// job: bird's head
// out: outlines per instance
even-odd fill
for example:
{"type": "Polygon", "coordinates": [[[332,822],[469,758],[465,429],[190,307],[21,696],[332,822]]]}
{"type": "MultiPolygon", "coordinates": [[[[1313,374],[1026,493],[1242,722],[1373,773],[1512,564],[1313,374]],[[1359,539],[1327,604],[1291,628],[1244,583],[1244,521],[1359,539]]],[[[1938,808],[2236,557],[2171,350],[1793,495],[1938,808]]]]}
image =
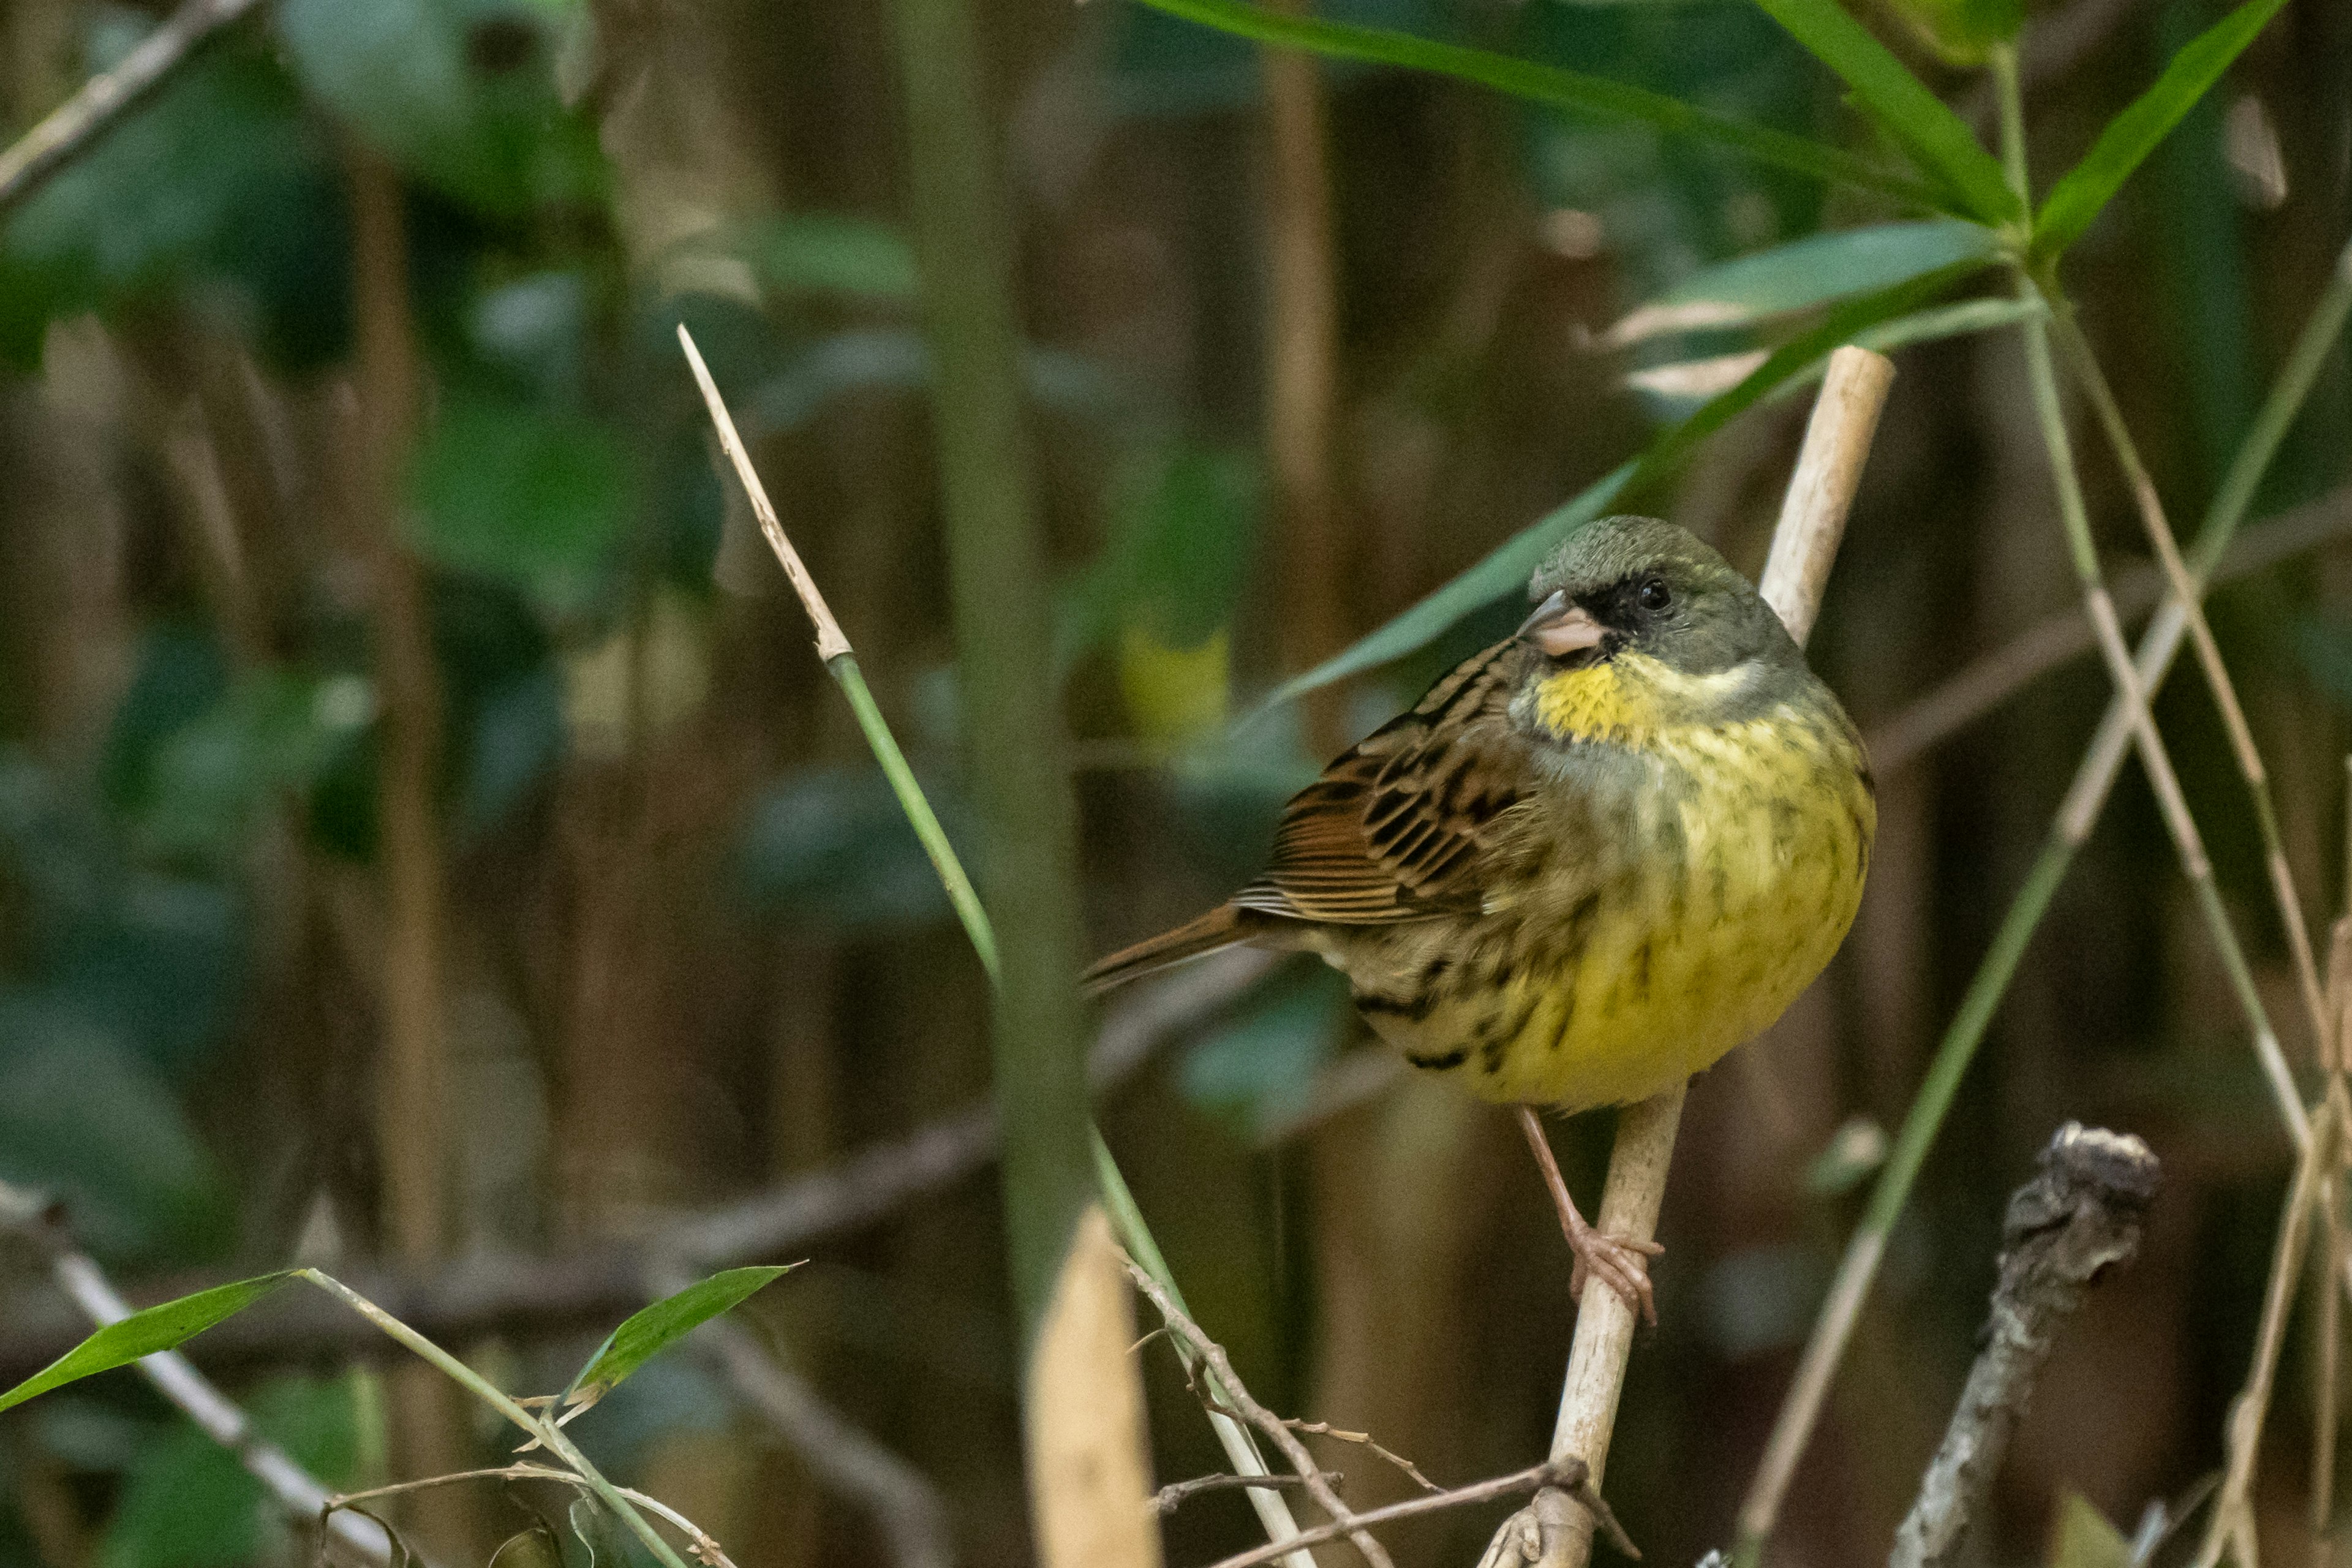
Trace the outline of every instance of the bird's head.
{"type": "Polygon", "coordinates": [[[1528,717],[1556,731],[1569,694],[1596,689],[1591,681],[1560,681],[1562,676],[1610,667],[1622,679],[1608,683],[1612,691],[1635,685],[1653,722],[1713,721],[1783,683],[1783,672],[1803,670],[1802,657],[1780,620],[1751,584],[1708,546],[1676,524],[1651,518],[1615,515],[1590,523],[1559,546],[1534,572],[1529,589],[1535,607],[1517,636],[1533,653],[1528,685],[1549,699],[1529,703],[1528,717]]]}

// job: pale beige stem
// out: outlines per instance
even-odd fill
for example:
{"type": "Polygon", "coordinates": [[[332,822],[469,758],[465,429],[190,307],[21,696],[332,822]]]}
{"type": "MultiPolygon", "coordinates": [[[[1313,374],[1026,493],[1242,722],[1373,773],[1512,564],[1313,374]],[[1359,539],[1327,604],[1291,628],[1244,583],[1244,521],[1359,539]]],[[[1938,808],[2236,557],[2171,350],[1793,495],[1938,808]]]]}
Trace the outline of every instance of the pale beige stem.
{"type": "MultiPolygon", "coordinates": [[[[1801,646],[1810,634],[1894,373],[1890,360],[1850,345],[1833,352],[1787,495],[1759,589],[1801,646]]],[[[1595,1489],[1600,1489],[1633,1338],[1635,1313],[1613,1290],[1588,1290],[1579,1313],[1551,1451],[1552,1459],[1581,1458],[1595,1489]]],[[[1622,1112],[1597,1225],[1606,1234],[1648,1241],[1656,1230],[1685,1090],[1682,1086],[1622,1112]]],[[[1521,1517],[1532,1520],[1542,1542],[1541,1568],[1582,1568],[1590,1562],[1594,1521],[1582,1507],[1542,1506],[1542,1498],[1521,1517]]]]}
{"type": "Polygon", "coordinates": [[[678,340],[700,390],[724,452],[740,479],[761,530],[814,624],[818,657],[827,663],[853,649],[799,554],[783,530],[776,511],[758,477],[739,432],[698,347],[684,323],[677,327],[678,340]]]}
{"type": "Polygon", "coordinates": [[[2210,1513],[2207,1531],[2195,1561],[2195,1568],[2214,1568],[2227,1549],[2247,1568],[2254,1568],[2251,1494],[2255,1464],[2292,1298],[2321,1182],[2333,1182],[2337,1143],[2334,1104],[2324,1100],[2313,1120],[2312,1135],[2300,1158],[2277,1234],[2253,1362],[2244,1388],[2231,1406],[2227,1430],[2228,1462],[2223,1483],[2210,1513]]]}

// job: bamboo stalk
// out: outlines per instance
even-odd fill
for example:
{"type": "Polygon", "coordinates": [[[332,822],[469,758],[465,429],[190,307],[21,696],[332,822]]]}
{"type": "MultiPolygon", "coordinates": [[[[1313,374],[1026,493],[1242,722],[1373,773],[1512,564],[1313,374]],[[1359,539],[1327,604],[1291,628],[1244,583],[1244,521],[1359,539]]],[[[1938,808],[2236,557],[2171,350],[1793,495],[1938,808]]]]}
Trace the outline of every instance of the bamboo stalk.
{"type": "MultiPolygon", "coordinates": [[[[1801,646],[1810,634],[1894,373],[1890,360],[1866,350],[1843,346],[1832,355],[1759,588],[1801,646]]],[[[1595,1489],[1601,1487],[1636,1320],[1635,1310],[1612,1290],[1588,1289],[1579,1312],[1549,1458],[1582,1459],[1595,1489]]],[[[1654,1237],[1686,1089],[1678,1087],[1622,1112],[1597,1224],[1603,1232],[1647,1241],[1654,1237]]],[[[1595,1521],[1582,1506],[1560,1510],[1531,1510],[1539,1522],[1556,1517],[1558,1527],[1543,1530],[1541,1568],[1581,1568],[1590,1561],[1595,1521]]]]}

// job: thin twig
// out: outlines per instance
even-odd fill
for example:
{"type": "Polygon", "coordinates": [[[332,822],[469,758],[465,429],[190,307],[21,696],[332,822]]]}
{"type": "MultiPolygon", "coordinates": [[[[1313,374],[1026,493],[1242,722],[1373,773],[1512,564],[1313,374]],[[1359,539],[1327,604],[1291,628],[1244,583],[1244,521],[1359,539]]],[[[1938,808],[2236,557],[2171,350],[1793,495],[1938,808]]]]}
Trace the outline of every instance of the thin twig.
{"type": "MultiPolygon", "coordinates": [[[[2039,315],[2021,326],[2032,394],[2056,495],[2060,521],[2087,612],[2117,696],[2124,705],[2130,736],[2186,876],[2252,1034],[2254,1049],[2284,1123],[2301,1148],[2309,1136],[2302,1100],[2215,881],[2210,860],[2148,701],[2148,688],[2123,636],[2095,551],[2050,352],[2047,321],[2039,315]]],[[[2090,818],[2064,819],[2062,827],[2078,844],[2089,835],[2090,818]]],[[[2021,274],[2018,283],[2021,297],[2036,293],[2033,280],[2021,274]]],[[[2183,611],[2192,627],[2199,618],[2193,605],[2183,611]]],[[[2181,580],[2193,597],[2194,584],[2181,580]]]]}
{"type": "Polygon", "coordinates": [[[94,77],[0,154],[0,217],[9,214],[151,94],[193,56],[197,47],[254,9],[261,0],[188,0],[146,37],[110,70],[94,77]]]}
{"type": "Polygon", "coordinates": [[[2244,1568],[2255,1568],[2251,1496],[2255,1464],[2294,1287],[2320,1184],[2333,1181],[2339,1161],[2336,1108],[2332,1100],[2323,1100],[2311,1122],[2312,1136],[2302,1152],[2278,1227],[2254,1353],[2245,1386],[2231,1406],[2227,1426],[2228,1463],[2221,1488],[2214,1501],[2194,1568],[2214,1568],[2225,1550],[2231,1550],[2244,1568]]]}
{"type": "MultiPolygon", "coordinates": [[[[1539,1490],[1558,1489],[1593,1510],[1614,1547],[1629,1558],[1638,1561],[1642,1555],[1591,1487],[1583,1463],[1574,1459],[1549,1459],[1520,1472],[1388,1505],[1352,1516],[1349,1525],[1335,1522],[1304,1531],[1289,1546],[1305,1547],[1336,1540],[1354,1528],[1381,1524],[1539,1490]]],[[[1212,1568],[1250,1568],[1273,1560],[1287,1548],[1270,1544],[1218,1561],[1212,1568]]]]}
{"type": "Polygon", "coordinates": [[[2142,1219],[2156,1191],[2160,1167],[2140,1139],[2068,1123],[2057,1132],[2041,1157],[2038,1174],[2013,1194],[2007,1207],[1999,1271],[1980,1349],[1937,1453],[1926,1472],[1916,1500],[1896,1534],[1889,1568],[1943,1568],[1956,1561],[1986,1501],[2058,1326],[2078,1308],[2088,1289],[2105,1270],[2137,1254],[2142,1219]]]}
{"type": "MultiPolygon", "coordinates": [[[[499,1467],[472,1469],[385,1485],[356,1492],[335,1495],[325,1502],[321,1517],[339,1520],[344,1510],[372,1500],[425,1490],[459,1483],[488,1479],[516,1480],[535,1479],[562,1484],[593,1498],[596,1489],[586,1478],[569,1470],[527,1461],[499,1467]]],[[[736,1568],[716,1540],[672,1507],[633,1489],[616,1486],[613,1489],[634,1503],[657,1514],[688,1538],[690,1552],[709,1568],[736,1568]]],[[[534,1401],[517,1401],[527,1405],[534,1401]]]]}
{"type": "MultiPolygon", "coordinates": [[[[226,1397],[176,1350],[142,1357],[137,1366],[152,1385],[251,1474],[290,1517],[306,1521],[317,1517],[331,1493],[282,1449],[257,1435],[244,1410],[226,1397]]],[[[39,1196],[0,1181],[0,1229],[21,1236],[47,1255],[58,1285],[95,1325],[102,1328],[128,1317],[131,1310],[94,1260],[78,1247],[65,1226],[61,1209],[39,1196]]],[[[340,1516],[330,1531],[338,1543],[369,1564],[390,1564],[394,1554],[387,1533],[374,1521],[340,1516]]]]}
{"type": "MultiPolygon", "coordinates": [[[[993,984],[1001,975],[993,925],[868,689],[854,656],[834,626],[841,650],[824,658],[951,900],[970,941],[993,984]]],[[[1066,999],[1052,987],[1023,988],[1023,1017],[1004,1016],[1005,996],[999,988],[997,1107],[1014,1105],[1043,1118],[1046,1100],[1060,1097],[1068,1087],[1034,1054],[1041,1041],[1076,1026],[1055,1011],[1066,999]]],[[[1012,521],[1026,505],[975,465],[961,476],[980,487],[950,500],[950,511],[970,518],[985,515],[1005,523],[1010,531],[992,544],[958,552],[959,627],[973,627],[1002,609],[997,600],[1009,592],[1026,601],[1031,583],[993,575],[989,591],[976,586],[983,574],[1003,572],[1003,561],[978,565],[978,558],[1001,554],[1007,540],[1024,551],[1034,542],[1012,521]]],[[[832,618],[785,539],[756,472],[691,339],[681,324],[678,335],[740,481],[761,512],[762,524],[818,629],[821,654],[832,618]]],[[[1098,1130],[1087,1124],[1087,1139],[1102,1199],[1121,1240],[1174,1291],[1173,1279],[1098,1130]]],[[[979,773],[995,798],[990,815],[1002,825],[1027,816],[1034,803],[1023,798],[1039,780],[1020,746],[1008,746],[985,758],[979,773]]],[[[969,24],[950,0],[919,12],[912,0],[902,0],[899,20],[916,33],[933,26],[946,30],[926,47],[906,38],[906,60],[927,68],[943,53],[961,58],[960,37],[969,24]]],[[[971,636],[992,646],[985,664],[997,686],[965,693],[981,707],[1002,713],[1018,710],[1034,731],[1060,737],[1050,718],[1036,710],[1023,679],[1008,681],[995,661],[1003,649],[992,634],[971,636]]],[[[995,397],[982,389],[988,368],[961,354],[941,356],[941,414],[979,416],[995,397]]],[[[1057,908],[1067,916],[1066,878],[1046,876],[1041,864],[1023,866],[1013,898],[1034,917],[1040,910],[1057,908]]],[[[1264,1461],[1246,1428],[1213,1416],[1212,1424],[1235,1468],[1245,1475],[1265,1469],[1264,1461]]],[[[1253,1491],[1250,1500],[1273,1540],[1283,1541],[1297,1533],[1286,1502],[1277,1492],[1253,1491]]],[[[1021,833],[1060,852],[1075,853],[1060,838],[1068,825],[1042,816],[1025,822],[1021,833]]],[[[976,428],[942,439],[948,447],[973,449],[1014,441],[1015,434],[1001,427],[985,433],[976,428]]],[[[961,300],[968,327],[983,317],[996,318],[1003,300],[971,296],[961,300]]],[[[952,73],[934,80],[966,110],[968,82],[952,73]]],[[[1016,1265],[1016,1295],[1042,1283],[1034,1269],[1016,1265]]],[[[1032,1249],[1036,1237],[1022,1240],[1018,1225],[1013,1240],[1016,1253],[1032,1249]]],[[[1056,793],[1066,791],[1067,779],[1048,779],[1056,793]]],[[[1289,1568],[1313,1568],[1302,1553],[1289,1568]]],[[[967,165],[963,173],[978,180],[978,171],[967,165]]],[[[965,188],[953,200],[974,195],[965,188]]]]}
{"type": "Polygon", "coordinates": [[[609,1481],[565,1435],[560,1425],[530,1411],[457,1358],[344,1283],[315,1268],[293,1269],[292,1274],[333,1296],[506,1419],[566,1465],[651,1552],[664,1568],[685,1568],[676,1553],[621,1489],[609,1481]]]}
{"type": "MultiPolygon", "coordinates": [[[[1265,1435],[1291,1465],[1310,1497],[1330,1518],[1337,1528],[1326,1540],[1344,1535],[1373,1568],[1394,1568],[1384,1548],[1362,1529],[1287,1423],[1258,1403],[1239,1380],[1223,1346],[1211,1338],[1189,1317],[1152,1275],[1130,1259],[1124,1265],[1138,1289],[1150,1300],[1180,1341],[1189,1345],[1207,1366],[1219,1385],[1216,1393],[1234,1412],[1265,1435]]],[[[1315,1532],[1307,1531],[1262,1549],[1264,1556],[1249,1556],[1253,1563],[1288,1555],[1315,1532]]]]}
{"type": "MultiPolygon", "coordinates": [[[[1222,1473],[1166,1484],[1155,1494],[1149,1506],[1156,1516],[1168,1517],[1185,1502],[1197,1496],[1224,1490],[1248,1489],[1293,1489],[1304,1486],[1304,1478],[1295,1475],[1254,1476],[1222,1473]]],[[[1325,1470],[1324,1479],[1335,1488],[1345,1480],[1343,1473],[1325,1470]]]]}
{"type": "Polygon", "coordinates": [[[1325,1436],[1333,1440],[1361,1447],[1395,1468],[1426,1491],[1434,1493],[1443,1489],[1426,1477],[1413,1463],[1382,1446],[1366,1433],[1336,1429],[1328,1422],[1312,1422],[1294,1417],[1286,1420],[1293,1430],[1306,1435],[1325,1436]]]}

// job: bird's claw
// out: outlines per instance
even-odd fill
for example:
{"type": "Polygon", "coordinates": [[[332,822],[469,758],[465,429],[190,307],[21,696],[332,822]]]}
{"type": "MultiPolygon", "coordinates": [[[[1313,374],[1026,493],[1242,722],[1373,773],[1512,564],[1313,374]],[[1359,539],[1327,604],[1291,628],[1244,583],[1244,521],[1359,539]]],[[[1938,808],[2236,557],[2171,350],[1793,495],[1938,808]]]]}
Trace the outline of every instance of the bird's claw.
{"type": "Polygon", "coordinates": [[[1653,1328],[1657,1322],[1652,1282],[1647,1275],[1644,1258],[1664,1253],[1662,1243],[1611,1235],[1588,1227],[1570,1240],[1574,1258],[1570,1288],[1572,1297],[1580,1302],[1588,1277],[1597,1276],[1653,1328]]]}

